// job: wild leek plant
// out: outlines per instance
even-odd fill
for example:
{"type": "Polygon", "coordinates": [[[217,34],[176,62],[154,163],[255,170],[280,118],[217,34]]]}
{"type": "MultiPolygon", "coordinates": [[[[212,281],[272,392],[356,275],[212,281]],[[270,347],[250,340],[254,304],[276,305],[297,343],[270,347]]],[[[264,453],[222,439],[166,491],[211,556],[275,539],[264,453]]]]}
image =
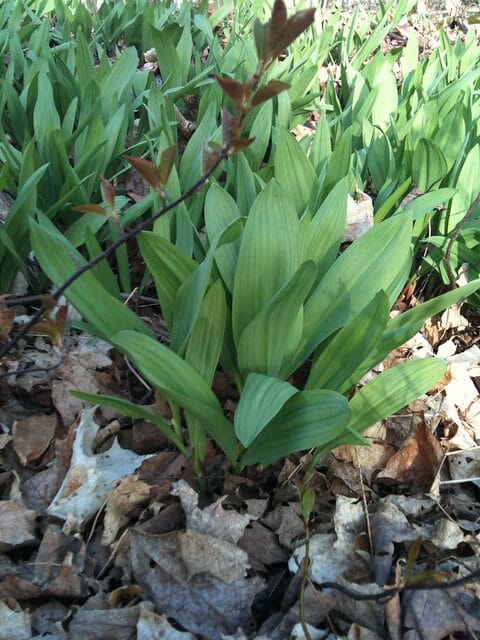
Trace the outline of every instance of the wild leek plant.
{"type": "MultiPolygon", "coordinates": [[[[306,173],[291,161],[297,152],[288,131],[278,127],[275,175],[253,200],[246,217],[241,215],[234,199],[217,183],[210,184],[205,201],[206,242],[196,244],[195,259],[157,230],[145,231],[148,222],[141,223],[87,263],[43,217],[31,225],[31,236],[37,259],[57,287],[54,298],[64,293],[85,318],[85,329],[109,340],[172,405],[172,424],[129,401],[78,392],[77,397],[115,407],[128,416],[150,420],[186,455],[192,454],[196,470],[200,474],[208,435],[219,445],[235,471],[256,463],[267,464],[293,452],[314,448],[317,454],[345,443],[367,443],[361,434],[368,426],[397,410],[429,389],[443,374],[447,365],[438,359],[409,362],[383,372],[354,394],[355,386],[364,373],[417,332],[426,318],[474,292],[480,285],[480,279],[390,319],[389,312],[409,277],[412,261],[412,219],[408,213],[380,222],[339,255],[346,218],[348,178],[324,187],[314,173],[306,173]],[[105,289],[98,269],[119,245],[137,234],[142,255],[154,280],[162,313],[170,334],[170,347],[160,344],[144,323],[105,289]],[[213,375],[220,365],[237,386],[240,397],[232,424],[212,390],[213,375]]],[[[130,159],[166,204],[153,218],[157,219],[198,192],[225,158],[248,147],[254,140],[243,136],[246,114],[286,89],[285,83],[271,80],[262,85],[262,79],[279,54],[313,21],[313,10],[302,11],[288,19],[282,0],[276,0],[270,22],[254,24],[258,63],[257,72],[242,83],[231,78],[218,78],[219,85],[230,99],[233,111],[223,109],[222,144],[211,142],[203,149],[202,178],[174,202],[167,203],[166,185],[173,167],[171,148],[164,151],[159,166],[130,159]]]]}

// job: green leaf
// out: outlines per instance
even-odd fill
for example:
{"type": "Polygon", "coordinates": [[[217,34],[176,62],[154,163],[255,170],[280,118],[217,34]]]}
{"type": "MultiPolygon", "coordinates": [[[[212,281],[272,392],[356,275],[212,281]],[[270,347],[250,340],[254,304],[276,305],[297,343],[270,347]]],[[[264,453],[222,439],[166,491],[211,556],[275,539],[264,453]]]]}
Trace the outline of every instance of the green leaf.
{"type": "Polygon", "coordinates": [[[158,389],[171,401],[186,409],[200,420],[204,428],[214,439],[231,461],[235,461],[237,456],[237,446],[232,424],[225,417],[217,399],[206,382],[197,371],[171,350],[149,337],[133,331],[121,331],[113,336],[112,344],[129,358],[140,372],[154,387],[158,389]]]}
{"type": "Polygon", "coordinates": [[[417,360],[398,365],[381,373],[358,391],[350,402],[350,406],[352,414],[349,427],[357,432],[361,432],[377,422],[386,418],[414,400],[427,391],[440,379],[447,369],[447,363],[433,358],[417,360]]]}
{"type": "Polygon", "coordinates": [[[276,148],[274,161],[275,177],[285,190],[288,191],[294,203],[298,216],[303,213],[311,197],[312,189],[316,188],[318,183],[317,176],[314,169],[301,146],[288,130],[281,128],[276,130],[276,148]]]}
{"type": "Polygon", "coordinates": [[[317,276],[318,281],[327,272],[337,256],[345,228],[347,212],[348,179],[344,178],[336,184],[324,200],[310,222],[301,225],[302,260],[312,259],[316,262],[318,271],[317,276]]]}
{"type": "Polygon", "coordinates": [[[288,383],[275,378],[255,373],[251,373],[247,376],[234,417],[235,432],[239,440],[244,447],[248,447],[270,421],[280,410],[290,397],[298,393],[297,389],[288,383]]]}
{"type": "Polygon", "coordinates": [[[130,47],[122,51],[122,53],[111,66],[107,78],[100,86],[102,98],[102,115],[106,123],[114,116],[120,105],[131,100],[130,93],[134,75],[137,71],[138,61],[138,55],[135,47],[130,47]]]}
{"type": "Polygon", "coordinates": [[[273,107],[272,101],[268,101],[262,105],[256,114],[254,121],[249,133],[249,137],[255,140],[246,151],[245,154],[248,159],[253,170],[258,170],[261,164],[264,159],[269,145],[272,127],[273,107]]]}
{"type": "Polygon", "coordinates": [[[304,311],[304,331],[296,362],[298,367],[320,343],[361,311],[373,298],[383,288],[392,305],[404,285],[410,269],[411,253],[410,249],[411,233],[411,221],[408,216],[396,216],[375,226],[353,243],[335,262],[307,301],[304,311]]]}
{"type": "Polygon", "coordinates": [[[173,319],[175,297],[180,286],[196,268],[196,262],[166,239],[153,232],[142,232],[138,237],[139,246],[148,268],[154,279],[158,297],[167,326],[171,331],[173,319]]]}
{"type": "Polygon", "coordinates": [[[100,394],[94,394],[77,391],[70,391],[71,395],[83,401],[89,402],[96,405],[110,407],[133,419],[141,419],[151,423],[162,432],[165,437],[167,438],[188,458],[188,453],[182,441],[175,432],[168,422],[159,416],[142,407],[124,399],[100,394]]]}
{"type": "Polygon", "coordinates": [[[448,292],[429,301],[419,305],[403,313],[388,321],[385,330],[370,354],[349,378],[345,384],[345,388],[351,388],[364,374],[381,361],[392,351],[402,345],[420,331],[425,320],[449,307],[468,297],[480,287],[480,278],[464,286],[448,292]]]}
{"type": "Polygon", "coordinates": [[[183,191],[187,190],[197,182],[200,176],[201,152],[206,141],[213,135],[217,128],[216,115],[216,106],[214,102],[211,102],[200,122],[195,132],[188,142],[180,161],[180,177],[181,187],[183,191]]]}
{"type": "Polygon", "coordinates": [[[480,174],[480,146],[475,145],[467,154],[455,186],[457,193],[453,198],[447,212],[442,215],[442,227],[444,235],[448,235],[459,223],[465,216],[470,206],[476,197],[479,190],[477,181],[480,174]]]}
{"type": "Polygon", "coordinates": [[[257,197],[248,216],[243,234],[236,268],[233,292],[232,315],[234,337],[237,345],[244,329],[274,295],[290,278],[299,266],[298,227],[298,218],[287,193],[281,189],[276,181],[272,179],[257,197]]]}
{"type": "MultiPolygon", "coordinates": [[[[210,243],[230,224],[240,217],[237,205],[228,192],[217,184],[212,184],[207,193],[205,201],[205,222],[208,236],[210,243]]],[[[240,240],[226,244],[218,248],[215,254],[215,262],[222,278],[229,291],[233,292],[233,286],[235,270],[240,244],[240,240]]]]}
{"type": "Polygon", "coordinates": [[[243,219],[237,219],[222,231],[212,243],[203,261],[184,281],[179,287],[175,297],[173,313],[171,336],[171,348],[178,353],[183,353],[193,327],[197,319],[201,304],[209,283],[216,249],[223,245],[236,240],[242,231],[243,225],[243,219]]]}
{"type": "Polygon", "coordinates": [[[251,102],[251,107],[253,108],[261,104],[274,97],[283,91],[289,89],[290,85],[287,83],[277,80],[270,80],[267,84],[259,87],[259,88],[253,96],[251,102]]]}
{"type": "Polygon", "coordinates": [[[291,453],[315,447],[323,446],[335,439],[344,431],[350,419],[350,409],[347,401],[343,396],[332,391],[324,390],[313,390],[298,393],[287,402],[279,413],[261,432],[249,446],[240,462],[242,467],[256,463],[269,464],[291,453]]]}
{"type": "Polygon", "coordinates": [[[303,323],[303,303],[313,284],[316,273],[315,265],[311,260],[302,264],[297,271],[284,286],[276,293],[247,326],[241,334],[237,350],[239,367],[243,375],[253,371],[273,376],[283,377],[284,370],[290,370],[292,358],[296,351],[302,335],[303,323]]]}
{"type": "Polygon", "coordinates": [[[412,219],[415,220],[428,213],[441,204],[446,202],[452,198],[457,192],[457,190],[452,188],[439,188],[422,195],[409,202],[403,209],[403,213],[408,213],[412,215],[412,219]]]}
{"type": "Polygon", "coordinates": [[[224,291],[221,281],[217,280],[210,288],[201,303],[197,319],[192,330],[185,353],[185,361],[191,365],[203,378],[211,386],[222,347],[226,317],[226,304],[224,291]]]}
{"type": "Polygon", "coordinates": [[[314,361],[304,389],[321,388],[330,389],[343,394],[350,389],[344,384],[353,373],[369,355],[375,347],[387,324],[390,307],[389,301],[384,292],[380,291],[365,308],[342,328],[320,353],[314,361]]]}
{"type": "Polygon", "coordinates": [[[323,186],[323,194],[327,195],[332,190],[339,180],[349,175],[351,163],[351,152],[352,136],[351,127],[344,131],[339,141],[335,146],[328,162],[327,169],[323,186]]]}
{"type": "Polygon", "coordinates": [[[420,190],[425,192],[432,188],[446,176],[448,169],[447,163],[443,154],[437,144],[431,140],[422,137],[418,142],[413,156],[412,171],[412,176],[415,183],[420,190]]]}

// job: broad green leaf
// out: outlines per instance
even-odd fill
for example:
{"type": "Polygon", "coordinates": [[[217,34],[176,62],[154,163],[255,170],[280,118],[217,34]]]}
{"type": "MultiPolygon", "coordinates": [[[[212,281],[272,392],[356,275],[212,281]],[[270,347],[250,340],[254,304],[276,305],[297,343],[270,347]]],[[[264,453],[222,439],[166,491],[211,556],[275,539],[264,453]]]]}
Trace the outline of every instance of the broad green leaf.
{"type": "MultiPolygon", "coordinates": [[[[28,235],[28,230],[26,227],[26,223],[29,217],[34,215],[35,211],[35,204],[37,197],[37,188],[38,184],[46,172],[48,165],[43,165],[25,177],[25,181],[22,181],[15,199],[9,209],[7,217],[5,221],[5,228],[15,240],[16,247],[20,254],[24,256],[25,250],[28,246],[26,239],[28,235]]],[[[23,166],[20,179],[23,177],[23,166]]]]}
{"type": "Polygon", "coordinates": [[[61,128],[59,116],[54,101],[52,85],[48,75],[41,71],[38,76],[38,95],[33,114],[34,131],[40,144],[43,143],[44,137],[50,132],[61,128]]]}
{"type": "Polygon", "coordinates": [[[389,175],[392,163],[394,164],[392,150],[388,137],[379,132],[376,128],[368,146],[367,165],[377,190],[380,190],[386,181],[389,175]]]}
{"type": "MultiPolygon", "coordinates": [[[[230,224],[235,220],[240,217],[240,213],[235,202],[228,192],[217,184],[212,184],[207,193],[205,201],[205,221],[208,237],[211,242],[230,224]]],[[[215,256],[215,262],[228,290],[232,293],[235,270],[240,244],[240,240],[218,247],[215,256]]]]}
{"type": "Polygon", "coordinates": [[[83,401],[89,402],[96,405],[110,407],[133,419],[140,419],[148,421],[160,430],[163,434],[167,438],[188,458],[188,453],[183,443],[168,422],[159,416],[142,407],[124,399],[100,394],[94,394],[77,391],[70,391],[73,396],[83,401]]]}
{"type": "Polygon", "coordinates": [[[426,193],[408,202],[403,209],[403,212],[411,214],[414,221],[434,209],[441,204],[446,202],[452,198],[457,192],[457,190],[452,188],[439,188],[427,193],[426,193]]]}
{"type": "Polygon", "coordinates": [[[200,168],[202,151],[205,141],[209,139],[217,129],[216,114],[216,106],[214,102],[210,103],[195,132],[188,142],[180,161],[180,179],[182,191],[186,191],[196,183],[200,177],[200,168]]]}
{"type": "Polygon", "coordinates": [[[345,384],[351,375],[369,355],[375,347],[387,324],[390,307],[389,301],[384,292],[380,291],[361,312],[345,324],[314,360],[306,385],[305,389],[319,388],[330,389],[343,394],[350,389],[345,384]]]}
{"type": "Polygon", "coordinates": [[[261,432],[249,446],[240,462],[241,467],[256,463],[269,464],[291,453],[301,451],[326,444],[337,438],[345,429],[350,419],[350,410],[347,400],[341,395],[329,390],[312,390],[298,393],[288,401],[280,412],[261,432]]]}
{"type": "Polygon", "coordinates": [[[140,372],[155,388],[160,390],[169,400],[182,407],[200,420],[204,428],[214,439],[231,461],[235,461],[237,456],[237,446],[232,424],[225,417],[218,401],[209,386],[198,372],[170,349],[151,338],[134,331],[121,331],[113,336],[112,344],[129,358],[140,372]]]}
{"type": "Polygon", "coordinates": [[[236,240],[242,231],[243,221],[240,217],[223,230],[211,244],[203,262],[185,279],[178,289],[174,300],[171,337],[171,348],[178,353],[183,353],[192,330],[198,316],[199,310],[210,280],[214,258],[217,248],[236,240]]]}
{"type": "Polygon", "coordinates": [[[420,331],[425,320],[466,298],[480,288],[480,278],[466,285],[448,292],[429,301],[419,305],[389,320],[382,335],[370,353],[370,357],[365,359],[345,384],[345,388],[351,388],[366,372],[379,363],[391,352],[402,345],[420,331]]]}
{"type": "Polygon", "coordinates": [[[240,214],[246,217],[257,195],[257,191],[255,187],[255,176],[244,154],[240,153],[235,156],[233,160],[236,168],[235,178],[236,200],[240,214]]]}
{"type": "Polygon", "coordinates": [[[412,171],[412,176],[415,183],[421,191],[426,192],[443,179],[447,173],[448,169],[447,163],[443,154],[437,144],[431,140],[422,137],[418,142],[413,156],[412,171]]]}
{"type": "MultiPolygon", "coordinates": [[[[126,306],[109,294],[103,286],[89,270],[66,289],[65,295],[79,313],[91,324],[92,332],[106,340],[110,341],[113,334],[123,329],[132,329],[145,334],[149,332],[148,328],[140,318],[126,306]]],[[[75,272],[77,268],[85,263],[84,259],[61,235],[57,230],[55,234],[31,220],[30,225],[32,246],[36,257],[42,269],[49,279],[57,286],[61,284],[75,272]]]]}
{"type": "Polygon", "coordinates": [[[348,176],[351,164],[351,156],[352,132],[350,127],[344,131],[339,142],[335,145],[332,153],[328,161],[326,174],[322,189],[323,194],[326,196],[342,178],[348,176]]]}
{"type": "Polygon", "coordinates": [[[131,99],[130,93],[134,75],[137,71],[138,61],[138,56],[135,47],[129,47],[123,51],[110,68],[110,71],[105,81],[100,84],[100,88],[102,97],[102,113],[105,123],[113,118],[120,105],[127,104],[131,99]]]}
{"type": "Polygon", "coordinates": [[[434,139],[440,148],[446,159],[449,169],[452,168],[457,159],[466,137],[467,109],[463,102],[463,95],[458,104],[440,119],[440,125],[434,139]]]}
{"type": "Polygon", "coordinates": [[[294,203],[297,214],[301,215],[308,204],[313,190],[317,185],[317,175],[301,146],[289,131],[279,127],[276,131],[276,146],[274,162],[275,177],[285,190],[289,192],[294,203]]]}
{"type": "Polygon", "coordinates": [[[358,391],[350,402],[352,416],[348,427],[360,433],[370,426],[394,413],[420,396],[431,388],[441,377],[447,369],[447,365],[444,361],[432,358],[417,360],[398,365],[381,373],[358,391]]]}
{"type": "Polygon", "coordinates": [[[295,209],[287,193],[273,179],[257,197],[248,216],[243,234],[236,268],[233,295],[232,319],[235,341],[238,345],[243,330],[280,288],[284,286],[299,266],[298,219],[295,209]]]}
{"type": "Polygon", "coordinates": [[[259,109],[249,133],[249,137],[255,139],[253,143],[246,150],[245,154],[250,163],[253,170],[258,170],[265,157],[270,139],[272,127],[273,105],[272,101],[268,101],[259,109]]]}
{"type": "Polygon", "coordinates": [[[469,152],[466,157],[456,183],[454,186],[458,190],[456,195],[453,198],[447,213],[442,216],[442,230],[446,236],[455,228],[466,215],[471,204],[474,200],[478,193],[479,189],[477,181],[480,174],[480,145],[475,145],[469,152]]]}
{"type": "Polygon", "coordinates": [[[329,125],[325,113],[322,113],[317,124],[317,128],[314,135],[309,158],[316,172],[320,173],[321,168],[327,163],[332,153],[331,146],[329,125]]]}
{"type": "Polygon", "coordinates": [[[295,364],[299,366],[319,344],[361,311],[380,290],[384,290],[392,305],[404,285],[410,269],[411,254],[410,250],[411,232],[411,219],[404,215],[394,217],[375,226],[353,243],[335,262],[307,301],[304,311],[304,331],[295,364]]]}
{"type": "Polygon", "coordinates": [[[371,120],[372,124],[384,129],[389,125],[391,115],[397,111],[398,105],[398,98],[397,81],[389,62],[384,62],[375,75],[375,79],[372,87],[372,91],[378,91],[372,106],[371,120]]]}
{"type": "Polygon", "coordinates": [[[345,228],[347,211],[348,181],[345,177],[336,184],[324,200],[310,222],[301,225],[301,252],[302,260],[314,260],[317,265],[317,280],[321,278],[330,267],[337,256],[345,228]]]}
{"type": "Polygon", "coordinates": [[[154,280],[163,315],[168,328],[172,329],[174,301],[179,287],[196,268],[196,262],[166,239],[152,232],[144,232],[138,235],[139,246],[143,257],[154,280]]]}
{"type": "Polygon", "coordinates": [[[275,294],[246,327],[241,334],[237,350],[239,367],[243,375],[253,372],[262,373],[272,376],[283,377],[283,372],[291,368],[291,360],[297,349],[302,335],[303,323],[303,307],[304,301],[312,286],[316,275],[315,265],[311,260],[302,264],[297,271],[281,289],[275,294]]]}
{"type": "MultiPolygon", "coordinates": [[[[120,296],[120,292],[117,280],[107,260],[103,260],[93,268],[92,272],[99,282],[102,283],[109,293],[119,300],[120,296]]],[[[89,254],[89,258],[91,259],[95,258],[102,253],[102,249],[91,229],[87,227],[85,231],[85,243],[89,254]]]]}
{"type": "Polygon", "coordinates": [[[210,288],[201,303],[197,319],[192,330],[185,353],[185,361],[191,365],[203,378],[211,386],[222,347],[226,317],[226,304],[224,291],[221,281],[217,280],[210,288]]]}
{"type": "Polygon", "coordinates": [[[235,412],[234,423],[236,436],[244,447],[248,447],[290,398],[299,391],[287,382],[271,377],[251,372],[247,377],[235,412]]]}

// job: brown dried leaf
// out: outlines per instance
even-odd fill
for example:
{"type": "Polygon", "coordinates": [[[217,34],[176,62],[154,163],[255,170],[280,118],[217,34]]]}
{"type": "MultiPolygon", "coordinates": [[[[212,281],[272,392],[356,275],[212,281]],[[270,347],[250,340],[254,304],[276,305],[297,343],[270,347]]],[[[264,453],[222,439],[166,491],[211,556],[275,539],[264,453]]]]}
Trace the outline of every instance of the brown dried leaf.
{"type": "MultiPolygon", "coordinates": [[[[403,626],[406,631],[402,637],[406,640],[418,640],[425,638],[432,640],[441,640],[455,633],[464,633],[470,636],[473,632],[480,632],[480,621],[467,613],[455,600],[452,592],[445,590],[420,590],[405,592],[402,598],[402,607],[405,617],[403,626]]],[[[466,589],[462,588],[459,593],[465,593],[466,589]]]]}
{"type": "Polygon", "coordinates": [[[26,544],[30,544],[35,541],[35,521],[37,514],[33,511],[26,508],[21,500],[12,499],[0,501],[0,520],[1,524],[0,531],[0,552],[5,550],[22,546],[26,544]]]}
{"type": "Polygon", "coordinates": [[[170,494],[179,497],[187,518],[187,529],[199,533],[227,541],[233,543],[237,543],[242,536],[245,528],[254,517],[247,514],[241,514],[233,510],[227,511],[221,506],[226,497],[221,498],[203,509],[198,508],[198,495],[184,480],[180,480],[174,483],[170,494]]]}
{"type": "Polygon", "coordinates": [[[49,447],[53,441],[58,424],[58,418],[56,412],[49,415],[42,414],[29,417],[15,422],[13,428],[13,446],[21,464],[26,466],[38,460],[45,452],[49,447]]]}
{"type": "Polygon", "coordinates": [[[103,194],[104,200],[107,205],[112,212],[115,208],[115,189],[113,185],[102,176],[101,182],[101,186],[103,194]]]}
{"type": "Polygon", "coordinates": [[[187,632],[182,632],[175,629],[170,625],[165,615],[159,615],[154,612],[151,604],[143,602],[140,605],[140,613],[137,624],[137,640],[195,640],[195,636],[187,632]]]}
{"type": "Polygon", "coordinates": [[[261,86],[256,92],[252,99],[252,107],[255,107],[262,103],[267,101],[290,88],[289,82],[283,82],[280,80],[270,80],[270,82],[261,86]]]}
{"type": "Polygon", "coordinates": [[[106,216],[106,212],[104,208],[99,205],[95,204],[88,204],[84,205],[73,206],[71,209],[78,212],[85,213],[92,213],[103,216],[106,216]]]}
{"type": "Polygon", "coordinates": [[[160,164],[158,168],[158,172],[160,183],[165,187],[168,181],[175,160],[176,146],[173,144],[162,151],[161,157],[160,164]]]}
{"type": "Polygon", "coordinates": [[[161,192],[162,183],[159,170],[151,161],[134,156],[126,155],[124,157],[131,165],[150,185],[157,193],[161,192]]]}
{"type": "Polygon", "coordinates": [[[273,6],[271,19],[269,25],[269,36],[268,53],[270,54],[275,50],[278,39],[285,30],[287,22],[287,11],[285,5],[282,0],[275,0],[274,6],[273,6]]]}
{"type": "Polygon", "coordinates": [[[33,582],[42,588],[46,588],[57,579],[63,571],[63,581],[70,572],[72,576],[78,576],[84,571],[85,565],[85,544],[79,536],[67,535],[62,531],[58,525],[49,525],[45,532],[35,560],[35,566],[33,582]]]}
{"type": "Polygon", "coordinates": [[[49,317],[45,317],[39,322],[35,324],[31,327],[31,331],[48,337],[51,339],[52,343],[60,347],[63,346],[66,322],[68,317],[68,305],[63,305],[58,308],[54,318],[49,317]]]}
{"type": "Polygon", "coordinates": [[[116,439],[109,450],[95,455],[92,450],[92,445],[98,430],[99,426],[94,420],[95,407],[83,411],[76,431],[76,435],[72,453],[71,465],[56,496],[48,509],[48,514],[68,521],[70,527],[76,528],[81,526],[100,509],[108,493],[116,481],[134,472],[147,456],[138,456],[129,450],[121,448],[116,439]]]}
{"type": "Polygon", "coordinates": [[[169,533],[155,536],[134,529],[131,533],[131,559],[133,572],[136,580],[144,589],[146,594],[165,615],[173,618],[189,631],[220,640],[221,634],[235,633],[239,627],[246,627],[250,619],[250,608],[256,594],[264,585],[260,578],[245,578],[246,571],[249,566],[247,554],[232,543],[189,531],[169,533]]]}
{"type": "Polygon", "coordinates": [[[126,476],[116,485],[107,498],[104,522],[104,529],[102,537],[102,545],[108,545],[113,543],[120,528],[129,522],[128,514],[141,505],[145,504],[149,500],[150,496],[151,486],[148,484],[139,480],[137,476],[126,476]]]}
{"type": "Polygon", "coordinates": [[[68,636],[69,640],[103,640],[107,638],[115,638],[115,640],[133,640],[136,636],[136,627],[140,609],[140,605],[130,607],[117,609],[98,609],[90,610],[83,607],[78,610],[69,626],[68,636]]]}
{"type": "Polygon", "coordinates": [[[226,77],[222,77],[217,75],[216,77],[217,81],[224,92],[227,96],[231,98],[235,105],[237,111],[240,112],[243,110],[245,97],[245,86],[239,82],[233,79],[226,77]]]}
{"type": "Polygon", "coordinates": [[[255,141],[255,138],[238,138],[232,142],[232,147],[235,152],[243,151],[255,141]]]}
{"type": "Polygon", "coordinates": [[[270,49],[269,53],[272,58],[278,57],[296,38],[313,24],[316,9],[313,8],[299,11],[288,19],[283,29],[279,34],[278,32],[274,38],[272,33],[272,39],[270,42],[270,49]]]}
{"type": "Polygon", "coordinates": [[[391,481],[412,486],[415,490],[428,492],[434,481],[444,456],[442,447],[427,425],[422,422],[417,425],[415,434],[409,438],[402,448],[390,458],[384,470],[377,475],[377,480],[391,481]]]}

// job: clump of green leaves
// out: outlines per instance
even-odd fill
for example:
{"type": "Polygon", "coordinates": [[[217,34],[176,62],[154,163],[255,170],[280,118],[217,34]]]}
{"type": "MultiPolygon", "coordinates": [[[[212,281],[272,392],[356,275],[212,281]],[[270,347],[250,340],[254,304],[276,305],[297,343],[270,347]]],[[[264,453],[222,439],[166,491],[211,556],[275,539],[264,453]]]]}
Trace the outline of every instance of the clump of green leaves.
{"type": "MultiPolygon", "coordinates": [[[[131,417],[151,420],[185,455],[192,453],[198,473],[205,457],[207,435],[214,439],[236,471],[255,463],[267,464],[293,452],[314,448],[317,454],[345,443],[366,443],[361,432],[428,390],[444,373],[446,364],[437,359],[409,362],[382,373],[353,395],[356,384],[365,372],[417,332],[426,318],[474,292],[480,285],[479,279],[391,319],[388,313],[408,278],[412,265],[412,217],[407,213],[382,221],[338,255],[345,225],[349,175],[340,180],[330,166],[318,172],[286,128],[276,126],[273,175],[264,174],[262,189],[242,201],[242,212],[228,192],[213,180],[217,166],[237,151],[253,149],[253,137],[244,134],[249,114],[282,95],[286,83],[271,79],[262,85],[263,77],[281,51],[314,20],[311,9],[288,18],[281,0],[276,0],[270,22],[255,24],[257,71],[243,81],[219,76],[216,80],[233,107],[224,109],[220,144],[213,140],[204,148],[201,177],[174,203],[166,204],[156,217],[182,204],[188,196],[194,209],[198,189],[209,177],[213,178],[204,202],[205,242],[196,237],[195,249],[179,246],[162,225],[139,235],[139,246],[155,283],[162,312],[170,334],[170,347],[160,344],[143,322],[106,291],[80,255],[72,255],[71,245],[45,224],[32,224],[32,241],[37,257],[50,278],[58,285],[83,263],[81,275],[71,280],[65,293],[84,317],[89,331],[105,338],[129,358],[145,378],[171,402],[173,420],[171,424],[126,400],[78,393],[77,397],[115,407],[131,417]],[[219,364],[236,383],[240,397],[232,424],[225,416],[211,385],[219,364]],[[308,371],[304,379],[297,375],[300,367],[308,371]]],[[[171,147],[166,147],[158,165],[129,158],[162,199],[167,199],[168,183],[176,176],[171,147]]],[[[350,167],[350,143],[340,143],[335,161],[350,167]]],[[[314,153],[320,165],[325,155],[317,140],[314,153]]]]}

